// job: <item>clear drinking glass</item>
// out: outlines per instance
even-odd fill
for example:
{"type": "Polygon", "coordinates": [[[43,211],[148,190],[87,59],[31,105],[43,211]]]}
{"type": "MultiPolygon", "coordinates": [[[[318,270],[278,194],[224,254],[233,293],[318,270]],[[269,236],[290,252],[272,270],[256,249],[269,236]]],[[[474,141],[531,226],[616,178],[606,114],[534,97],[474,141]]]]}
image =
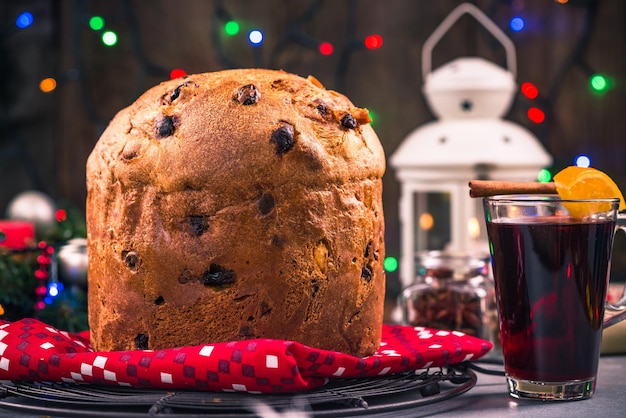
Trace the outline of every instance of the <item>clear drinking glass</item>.
{"type": "Polygon", "coordinates": [[[625,230],[625,218],[618,215],[619,199],[599,199],[579,201],[564,201],[555,196],[516,196],[488,196],[483,201],[495,283],[501,345],[509,394],[514,397],[548,400],[564,400],[589,398],[594,394],[603,328],[626,318],[626,296],[616,306],[609,305],[606,300],[614,236],[619,227],[625,230]],[[568,212],[574,208],[576,213],[588,213],[583,219],[573,218],[568,212]]]}

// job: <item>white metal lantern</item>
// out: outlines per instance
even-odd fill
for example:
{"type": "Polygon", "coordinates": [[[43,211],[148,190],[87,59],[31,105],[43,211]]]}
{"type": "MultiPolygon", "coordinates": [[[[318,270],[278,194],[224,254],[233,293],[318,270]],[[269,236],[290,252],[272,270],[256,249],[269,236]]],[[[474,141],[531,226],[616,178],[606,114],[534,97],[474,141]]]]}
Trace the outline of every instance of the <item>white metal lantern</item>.
{"type": "Polygon", "coordinates": [[[501,119],[509,110],[516,91],[515,75],[516,69],[514,45],[502,31],[474,5],[465,2],[453,10],[426,41],[422,51],[423,90],[429,106],[438,119],[420,126],[409,134],[390,158],[390,163],[395,169],[401,188],[399,213],[402,229],[400,276],[403,286],[409,285],[415,279],[415,255],[418,251],[443,249],[469,251],[486,244],[480,202],[469,197],[468,181],[472,179],[535,180],[540,169],[551,164],[552,159],[532,133],[520,125],[501,119]],[[434,46],[451,26],[465,13],[470,14],[497,38],[506,50],[507,70],[478,57],[461,57],[431,72],[431,54],[434,46]]]}

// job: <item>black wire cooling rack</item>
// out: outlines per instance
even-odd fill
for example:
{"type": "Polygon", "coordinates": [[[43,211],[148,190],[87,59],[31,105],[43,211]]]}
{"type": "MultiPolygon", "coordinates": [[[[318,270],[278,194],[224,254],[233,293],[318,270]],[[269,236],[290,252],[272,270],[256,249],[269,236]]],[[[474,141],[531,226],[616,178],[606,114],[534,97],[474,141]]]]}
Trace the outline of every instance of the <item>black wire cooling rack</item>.
{"type": "Polygon", "coordinates": [[[422,371],[373,378],[345,379],[333,380],[321,388],[297,394],[259,395],[236,393],[181,391],[171,391],[86,385],[18,382],[0,384],[0,408],[28,413],[67,417],[123,417],[127,418],[142,417],[182,418],[207,417],[249,417],[278,416],[319,417],[350,416],[405,417],[409,411],[457,396],[471,389],[476,384],[477,378],[475,373],[466,366],[452,368],[422,371]]]}

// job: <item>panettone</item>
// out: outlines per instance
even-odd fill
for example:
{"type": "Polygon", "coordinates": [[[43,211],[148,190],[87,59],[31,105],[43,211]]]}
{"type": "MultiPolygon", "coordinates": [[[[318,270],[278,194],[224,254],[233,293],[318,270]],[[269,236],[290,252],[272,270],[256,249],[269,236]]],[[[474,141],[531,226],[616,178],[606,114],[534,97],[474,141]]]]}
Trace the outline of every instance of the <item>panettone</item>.
{"type": "Polygon", "coordinates": [[[326,89],[316,80],[274,70],[240,69],[186,76],[156,85],[115,116],[95,146],[87,162],[88,297],[91,340],[95,350],[157,349],[256,338],[288,339],[316,347],[362,356],[374,353],[380,342],[385,288],[382,183],[385,164],[383,149],[371,126],[367,110],[355,107],[344,95],[326,89]]]}

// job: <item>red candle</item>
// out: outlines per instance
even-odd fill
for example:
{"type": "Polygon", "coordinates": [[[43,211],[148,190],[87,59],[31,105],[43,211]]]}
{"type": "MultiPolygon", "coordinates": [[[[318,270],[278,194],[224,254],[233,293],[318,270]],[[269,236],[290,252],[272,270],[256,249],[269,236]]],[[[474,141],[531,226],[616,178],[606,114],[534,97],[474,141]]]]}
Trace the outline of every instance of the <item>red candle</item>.
{"type": "Polygon", "coordinates": [[[34,223],[25,221],[4,220],[0,220],[0,247],[18,250],[23,249],[34,244],[35,240],[35,228],[34,223]]]}

